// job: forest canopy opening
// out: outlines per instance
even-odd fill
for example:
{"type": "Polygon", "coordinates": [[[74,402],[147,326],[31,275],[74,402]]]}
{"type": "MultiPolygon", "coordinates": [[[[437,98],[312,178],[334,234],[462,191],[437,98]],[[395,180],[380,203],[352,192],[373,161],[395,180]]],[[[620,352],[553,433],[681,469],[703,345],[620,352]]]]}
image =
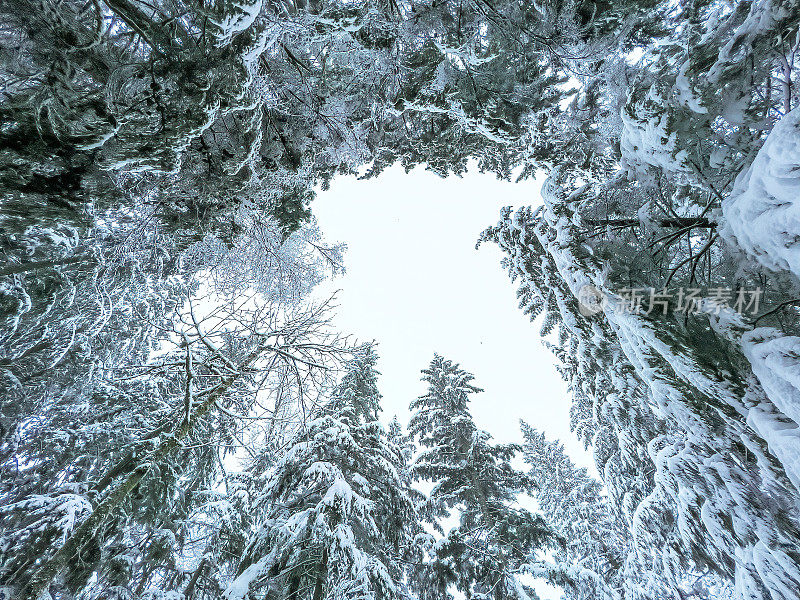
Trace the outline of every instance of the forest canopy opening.
{"type": "Polygon", "coordinates": [[[312,207],[319,226],[328,239],[347,241],[344,257],[346,272],[320,283],[313,296],[321,299],[336,294],[336,327],[364,341],[376,340],[379,357],[378,365],[385,421],[396,415],[403,424],[408,421],[408,402],[425,390],[417,372],[434,351],[455,359],[475,371],[485,392],[475,399],[472,409],[476,419],[494,438],[506,442],[521,441],[518,419],[533,420],[549,437],[563,440],[581,466],[591,466],[591,457],[569,429],[568,402],[556,401],[567,397],[568,392],[555,367],[554,357],[541,343],[537,330],[518,309],[513,286],[498,267],[503,255],[490,245],[474,249],[479,234],[506,205],[520,206],[540,201],[537,181],[518,183],[499,181],[492,174],[468,173],[461,177],[440,178],[419,168],[407,173],[394,166],[374,179],[336,178],[329,189],[317,195],[312,207]]]}

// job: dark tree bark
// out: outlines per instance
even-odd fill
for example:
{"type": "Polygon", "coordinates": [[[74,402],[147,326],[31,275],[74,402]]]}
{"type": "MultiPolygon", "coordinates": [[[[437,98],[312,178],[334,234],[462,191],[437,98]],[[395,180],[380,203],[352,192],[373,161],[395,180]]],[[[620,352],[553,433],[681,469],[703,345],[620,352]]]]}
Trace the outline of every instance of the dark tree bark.
{"type": "MultiPolygon", "coordinates": [[[[685,228],[689,227],[714,229],[718,224],[704,217],[677,217],[662,219],[656,222],[660,227],[669,228],[685,228]]],[[[607,226],[616,227],[636,227],[642,224],[638,218],[611,218],[607,219],[584,219],[583,222],[594,227],[603,227],[607,226]]]]}

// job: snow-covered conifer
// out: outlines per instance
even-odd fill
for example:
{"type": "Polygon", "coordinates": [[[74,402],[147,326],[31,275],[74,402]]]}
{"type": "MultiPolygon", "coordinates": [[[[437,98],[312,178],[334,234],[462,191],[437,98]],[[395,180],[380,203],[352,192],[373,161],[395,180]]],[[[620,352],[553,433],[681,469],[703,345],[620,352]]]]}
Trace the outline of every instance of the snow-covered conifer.
{"type": "Polygon", "coordinates": [[[391,599],[407,597],[404,559],[416,527],[416,509],[404,475],[402,450],[390,442],[383,427],[377,420],[379,394],[376,387],[374,365],[377,358],[372,347],[364,347],[349,364],[341,384],[334,390],[330,402],[301,427],[280,459],[266,475],[260,500],[265,516],[262,524],[251,540],[242,561],[239,574],[226,590],[225,597],[233,600],[261,590],[276,597],[294,600],[391,599]]]}
{"type": "Polygon", "coordinates": [[[425,599],[449,594],[447,587],[451,584],[467,596],[496,599],[513,598],[525,599],[530,592],[519,578],[519,570],[529,555],[550,541],[550,530],[541,518],[515,505],[517,495],[527,489],[528,481],[525,475],[515,469],[510,462],[519,448],[512,444],[492,444],[488,433],[477,428],[468,407],[471,395],[481,391],[470,382],[475,378],[451,361],[436,354],[427,369],[422,370],[429,392],[410,403],[413,412],[408,431],[416,437],[421,448],[411,469],[415,477],[434,484],[422,514],[446,537],[429,545],[428,559],[417,571],[415,578],[417,593],[425,599]],[[458,516],[458,525],[445,532],[440,521],[454,510],[458,516]]]}

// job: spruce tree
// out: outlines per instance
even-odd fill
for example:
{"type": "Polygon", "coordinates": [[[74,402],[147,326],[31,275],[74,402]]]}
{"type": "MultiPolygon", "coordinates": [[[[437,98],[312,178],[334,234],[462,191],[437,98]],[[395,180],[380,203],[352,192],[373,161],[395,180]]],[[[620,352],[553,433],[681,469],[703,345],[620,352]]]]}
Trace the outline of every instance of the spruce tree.
{"type": "Polygon", "coordinates": [[[522,421],[523,454],[536,490],[534,496],[547,520],[562,541],[551,560],[539,559],[529,566],[532,573],[547,577],[561,587],[569,600],[585,600],[599,598],[611,600],[633,599],[640,600],[656,600],[677,595],[684,598],[726,598],[733,592],[732,586],[724,580],[707,573],[700,573],[689,570],[666,577],[657,570],[643,568],[636,559],[636,547],[630,528],[613,506],[599,481],[591,477],[585,468],[578,468],[566,453],[561,443],[548,441],[544,434],[522,421]]]}
{"type": "Polygon", "coordinates": [[[597,466],[614,507],[631,527],[640,568],[655,572],[679,589],[684,572],[710,572],[735,582],[737,595],[765,598],[800,582],[798,566],[784,551],[796,537],[796,511],[787,499],[795,496],[788,473],[765,445],[773,426],[785,421],[775,410],[754,375],[739,340],[749,326],[731,311],[698,310],[696,314],[675,313],[674,304],[666,314],[628,310],[618,291],[661,277],[659,271],[639,268],[648,256],[618,242],[618,237],[587,236],[584,213],[599,208],[590,186],[555,171],[543,188],[546,207],[504,213],[501,223],[487,231],[483,238],[497,241],[509,256],[505,262],[511,275],[519,281],[523,307],[544,308],[559,328],[558,354],[566,361],[564,371],[577,397],[582,431],[591,432],[597,466]],[[596,313],[580,303],[583,286],[590,286],[607,300],[596,313]],[[749,406],[751,417],[745,418],[741,407],[749,406]],[[739,480],[744,487],[728,485],[739,480]],[[761,422],[757,416],[772,415],[761,422]]]}
{"type": "Polygon", "coordinates": [[[520,447],[512,444],[492,444],[488,433],[477,428],[469,411],[470,395],[482,391],[471,383],[474,377],[451,361],[436,354],[428,368],[422,371],[429,391],[411,403],[413,413],[408,431],[417,438],[421,449],[412,467],[414,478],[433,483],[423,515],[446,537],[430,546],[430,556],[416,574],[417,593],[423,598],[450,597],[448,588],[450,584],[469,597],[502,599],[511,598],[525,599],[530,592],[519,578],[519,571],[529,555],[550,541],[551,531],[540,517],[516,506],[517,495],[527,489],[528,481],[524,474],[514,469],[510,462],[520,447]],[[458,524],[445,533],[438,521],[454,510],[458,513],[458,524]]]}
{"type": "Polygon", "coordinates": [[[364,347],[348,365],[343,380],[333,393],[330,402],[301,427],[276,465],[267,473],[259,503],[265,515],[263,522],[249,543],[236,578],[225,592],[226,598],[233,600],[261,590],[270,597],[292,600],[337,600],[346,598],[388,600],[408,597],[403,562],[417,527],[416,509],[404,475],[402,450],[391,443],[377,417],[380,395],[376,389],[375,354],[371,347],[364,347]]]}

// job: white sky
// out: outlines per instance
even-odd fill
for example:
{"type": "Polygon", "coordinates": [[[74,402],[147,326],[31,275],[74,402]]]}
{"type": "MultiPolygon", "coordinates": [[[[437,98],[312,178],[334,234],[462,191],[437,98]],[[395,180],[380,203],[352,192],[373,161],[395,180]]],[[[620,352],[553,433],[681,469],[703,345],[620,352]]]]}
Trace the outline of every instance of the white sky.
{"type": "Polygon", "coordinates": [[[316,294],[328,295],[339,288],[336,326],[344,333],[352,333],[361,341],[377,340],[385,419],[395,415],[406,424],[409,402],[426,391],[419,374],[436,351],[475,375],[475,384],[486,391],[475,396],[471,407],[477,426],[488,431],[499,441],[522,441],[517,422],[522,418],[551,438],[560,438],[575,461],[593,471],[591,457],[569,430],[569,401],[564,383],[555,369],[552,354],[539,342],[539,323],[531,324],[517,307],[516,288],[500,265],[501,253],[492,243],[473,249],[481,230],[498,221],[501,206],[539,204],[539,185],[533,181],[514,183],[496,181],[493,175],[469,174],[461,178],[442,179],[419,168],[409,174],[394,166],[375,179],[363,181],[337,176],[329,191],[319,193],[312,209],[327,240],[347,243],[345,259],[347,274],[322,284],[316,294]]]}

